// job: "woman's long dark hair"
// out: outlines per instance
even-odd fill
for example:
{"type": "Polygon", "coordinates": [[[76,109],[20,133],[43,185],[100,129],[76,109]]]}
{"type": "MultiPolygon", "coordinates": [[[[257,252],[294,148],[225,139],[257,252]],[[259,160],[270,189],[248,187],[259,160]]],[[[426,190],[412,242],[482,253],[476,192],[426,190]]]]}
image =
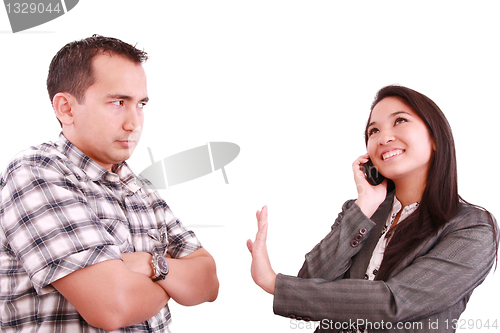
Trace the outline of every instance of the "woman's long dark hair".
{"type": "MultiPolygon", "coordinates": [[[[439,107],[430,99],[424,95],[403,86],[391,85],[379,90],[371,107],[372,112],[376,104],[386,97],[397,97],[419,115],[426,125],[431,136],[435,141],[436,150],[432,156],[425,189],[417,210],[394,228],[392,237],[385,251],[381,266],[375,280],[387,280],[391,273],[400,262],[426,240],[437,234],[440,229],[458,213],[461,201],[466,202],[458,195],[456,157],[454,141],[450,125],[439,107]]],[[[490,218],[495,239],[497,240],[494,224],[490,213],[490,218]]],[[[365,129],[365,142],[368,143],[368,135],[365,129]]],[[[388,186],[393,187],[393,183],[388,186]]]]}

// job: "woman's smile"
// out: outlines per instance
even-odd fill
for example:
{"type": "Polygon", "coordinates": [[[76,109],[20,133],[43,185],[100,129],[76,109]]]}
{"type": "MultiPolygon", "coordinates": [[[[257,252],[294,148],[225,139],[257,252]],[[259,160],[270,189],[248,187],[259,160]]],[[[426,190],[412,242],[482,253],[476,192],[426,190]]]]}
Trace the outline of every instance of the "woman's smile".
{"type": "Polygon", "coordinates": [[[391,150],[386,150],[386,151],[382,153],[381,157],[383,161],[390,159],[396,156],[398,156],[404,153],[406,151],[402,149],[389,149],[391,150]]]}

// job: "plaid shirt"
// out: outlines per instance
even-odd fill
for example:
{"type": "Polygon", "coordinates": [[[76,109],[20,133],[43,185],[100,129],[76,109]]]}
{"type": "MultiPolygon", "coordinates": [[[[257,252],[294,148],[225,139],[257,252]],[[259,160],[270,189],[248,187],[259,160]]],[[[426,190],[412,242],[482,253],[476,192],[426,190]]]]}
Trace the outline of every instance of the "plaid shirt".
{"type": "MultiPolygon", "coordinates": [[[[2,332],[103,332],[86,323],[70,303],[50,284],[78,269],[111,259],[121,259],[121,253],[134,252],[150,252],[168,253],[174,258],[183,257],[200,248],[200,243],[192,231],[186,230],[155,190],[139,188],[136,184],[136,177],[124,161],[109,172],[86,156],[61,134],[57,143],[46,143],[31,148],[16,156],[0,179],[0,326],[2,332]]],[[[167,325],[172,317],[166,305],[159,313],[146,322],[118,330],[120,332],[168,332],[167,325]]]]}

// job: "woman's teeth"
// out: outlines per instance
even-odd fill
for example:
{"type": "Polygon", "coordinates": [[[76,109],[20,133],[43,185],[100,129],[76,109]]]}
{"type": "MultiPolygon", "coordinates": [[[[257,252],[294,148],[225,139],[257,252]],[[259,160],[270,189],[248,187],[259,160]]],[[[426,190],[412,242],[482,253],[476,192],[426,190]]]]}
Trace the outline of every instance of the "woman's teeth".
{"type": "Polygon", "coordinates": [[[399,155],[403,153],[403,150],[395,150],[387,152],[382,155],[382,159],[385,160],[394,156],[399,155]]]}

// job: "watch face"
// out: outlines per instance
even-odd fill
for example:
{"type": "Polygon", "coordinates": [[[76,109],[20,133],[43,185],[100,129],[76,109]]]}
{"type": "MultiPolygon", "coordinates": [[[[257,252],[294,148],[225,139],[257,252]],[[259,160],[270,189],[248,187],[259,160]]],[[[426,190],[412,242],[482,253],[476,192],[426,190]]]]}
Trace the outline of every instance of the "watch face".
{"type": "Polygon", "coordinates": [[[160,256],[159,258],[158,256],[158,266],[161,274],[165,275],[169,272],[169,268],[166,260],[164,257],[160,256]]]}

